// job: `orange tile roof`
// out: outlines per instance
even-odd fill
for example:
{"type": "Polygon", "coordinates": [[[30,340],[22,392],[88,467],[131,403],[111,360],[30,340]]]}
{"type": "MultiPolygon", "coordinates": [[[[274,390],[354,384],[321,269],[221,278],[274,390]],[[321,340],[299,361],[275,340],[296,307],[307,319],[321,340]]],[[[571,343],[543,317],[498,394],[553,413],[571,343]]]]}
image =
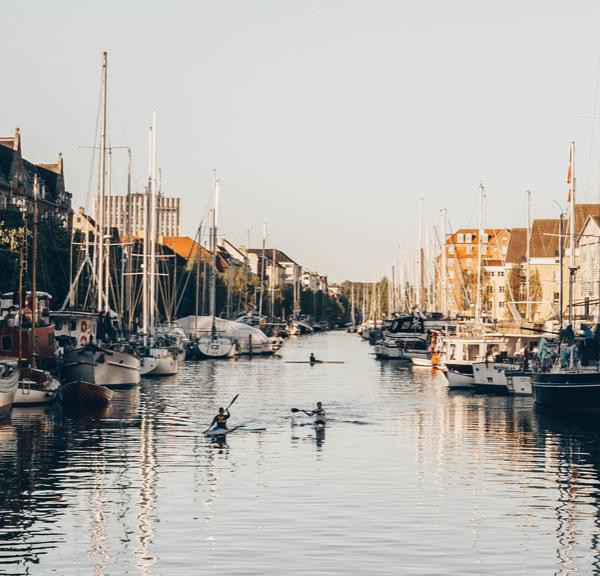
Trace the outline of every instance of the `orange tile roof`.
{"type": "MultiPolygon", "coordinates": [[[[179,256],[187,260],[199,257],[197,251],[199,246],[197,242],[190,237],[185,236],[175,237],[166,237],[162,237],[162,244],[171,250],[179,256]]],[[[200,245],[200,257],[210,257],[210,252],[200,245]]]]}

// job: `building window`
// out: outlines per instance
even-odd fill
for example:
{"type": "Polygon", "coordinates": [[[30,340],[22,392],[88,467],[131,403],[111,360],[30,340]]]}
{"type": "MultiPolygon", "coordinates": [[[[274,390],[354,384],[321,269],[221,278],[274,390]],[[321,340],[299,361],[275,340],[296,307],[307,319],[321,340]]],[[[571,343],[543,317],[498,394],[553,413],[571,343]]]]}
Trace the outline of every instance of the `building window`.
{"type": "Polygon", "coordinates": [[[471,234],[466,234],[465,237],[465,242],[467,243],[471,243],[473,240],[473,235],[471,234]]]}
{"type": "Polygon", "coordinates": [[[499,301],[498,304],[499,308],[503,308],[504,307],[504,303],[503,301],[499,301]]]}
{"type": "Polygon", "coordinates": [[[489,241],[489,233],[488,235],[487,233],[482,235],[482,242],[484,243],[488,243],[489,241]]]}
{"type": "Polygon", "coordinates": [[[449,254],[454,254],[455,252],[455,247],[452,243],[450,246],[449,244],[449,248],[448,250],[449,254]]]}
{"type": "Polygon", "coordinates": [[[470,258],[465,260],[465,264],[467,267],[471,267],[472,265],[472,261],[470,258]]]}
{"type": "Polygon", "coordinates": [[[504,275],[504,271],[499,271],[498,274],[499,277],[503,277],[504,275]]]}
{"type": "Polygon", "coordinates": [[[504,293],[505,289],[505,287],[503,286],[499,286],[499,293],[504,293]]]}
{"type": "Polygon", "coordinates": [[[553,297],[554,302],[558,302],[560,298],[560,293],[558,292],[554,292],[553,297]]]}
{"type": "Polygon", "coordinates": [[[457,237],[458,243],[463,243],[464,241],[464,235],[462,234],[458,234],[458,239],[457,237]]]}
{"type": "Polygon", "coordinates": [[[468,245],[466,248],[466,254],[470,254],[469,255],[473,253],[473,247],[472,245],[468,245]]]}
{"type": "Polygon", "coordinates": [[[4,351],[8,351],[12,350],[12,336],[3,336],[1,340],[1,349],[4,351]]]}
{"type": "Polygon", "coordinates": [[[487,287],[487,293],[489,294],[493,294],[494,290],[494,287],[490,285],[488,286],[487,287]]]}

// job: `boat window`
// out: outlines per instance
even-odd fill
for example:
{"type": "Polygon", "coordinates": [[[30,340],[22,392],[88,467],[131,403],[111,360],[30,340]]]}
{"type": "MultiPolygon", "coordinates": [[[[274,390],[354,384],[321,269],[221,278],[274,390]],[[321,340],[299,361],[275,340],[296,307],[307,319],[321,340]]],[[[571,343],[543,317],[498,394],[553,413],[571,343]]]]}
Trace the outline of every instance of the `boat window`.
{"type": "Polygon", "coordinates": [[[12,350],[12,336],[3,336],[1,342],[2,350],[12,350]]]}
{"type": "Polygon", "coordinates": [[[75,331],[77,327],[77,324],[75,320],[69,320],[69,331],[75,331]]]}
{"type": "Polygon", "coordinates": [[[63,325],[62,321],[58,320],[56,321],[55,322],[55,329],[57,330],[61,330],[63,329],[63,325]]]}

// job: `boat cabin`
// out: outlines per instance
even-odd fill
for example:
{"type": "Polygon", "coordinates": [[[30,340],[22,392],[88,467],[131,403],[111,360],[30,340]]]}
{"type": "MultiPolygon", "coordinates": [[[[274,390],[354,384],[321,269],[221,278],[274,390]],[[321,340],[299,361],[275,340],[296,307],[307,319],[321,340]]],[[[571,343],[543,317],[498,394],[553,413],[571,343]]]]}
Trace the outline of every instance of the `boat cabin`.
{"type": "Polygon", "coordinates": [[[76,346],[80,345],[84,346],[89,343],[91,337],[95,337],[98,318],[97,314],[92,312],[65,310],[50,312],[50,317],[54,327],[56,338],[64,345],[76,346]]]}

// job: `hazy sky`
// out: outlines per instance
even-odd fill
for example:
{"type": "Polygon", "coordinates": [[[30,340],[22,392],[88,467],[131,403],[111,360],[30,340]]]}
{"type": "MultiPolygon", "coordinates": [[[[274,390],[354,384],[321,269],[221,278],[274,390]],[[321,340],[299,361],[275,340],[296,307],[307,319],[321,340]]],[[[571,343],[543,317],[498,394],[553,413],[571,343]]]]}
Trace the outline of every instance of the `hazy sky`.
{"type": "MultiPolygon", "coordinates": [[[[569,139],[576,140],[579,201],[599,200],[600,128],[587,116],[598,114],[597,87],[600,52],[600,4],[596,1],[323,1],[109,1],[20,1],[2,5],[3,60],[0,87],[0,134],[10,134],[19,125],[27,159],[47,163],[63,151],[68,189],[74,194],[74,206],[90,205],[90,151],[79,147],[94,144],[98,104],[101,52],[108,49],[111,144],[133,148],[136,186],[140,192],[147,173],[147,131],[153,108],[159,113],[159,157],[165,193],[183,197],[182,233],[193,235],[208,202],[213,167],[221,176],[221,229],[233,242],[244,243],[247,229],[253,245],[259,245],[263,221],[267,223],[269,240],[305,266],[329,274],[331,279],[369,280],[386,272],[404,243],[407,251],[414,249],[419,196],[424,198],[425,222],[438,225],[440,208],[447,206],[452,227],[477,226],[478,183],[487,186],[486,224],[502,228],[525,224],[525,189],[532,189],[534,216],[555,217],[559,212],[553,200],[565,203],[569,139]]],[[[125,191],[124,152],[115,151],[113,192],[125,191]]]]}

